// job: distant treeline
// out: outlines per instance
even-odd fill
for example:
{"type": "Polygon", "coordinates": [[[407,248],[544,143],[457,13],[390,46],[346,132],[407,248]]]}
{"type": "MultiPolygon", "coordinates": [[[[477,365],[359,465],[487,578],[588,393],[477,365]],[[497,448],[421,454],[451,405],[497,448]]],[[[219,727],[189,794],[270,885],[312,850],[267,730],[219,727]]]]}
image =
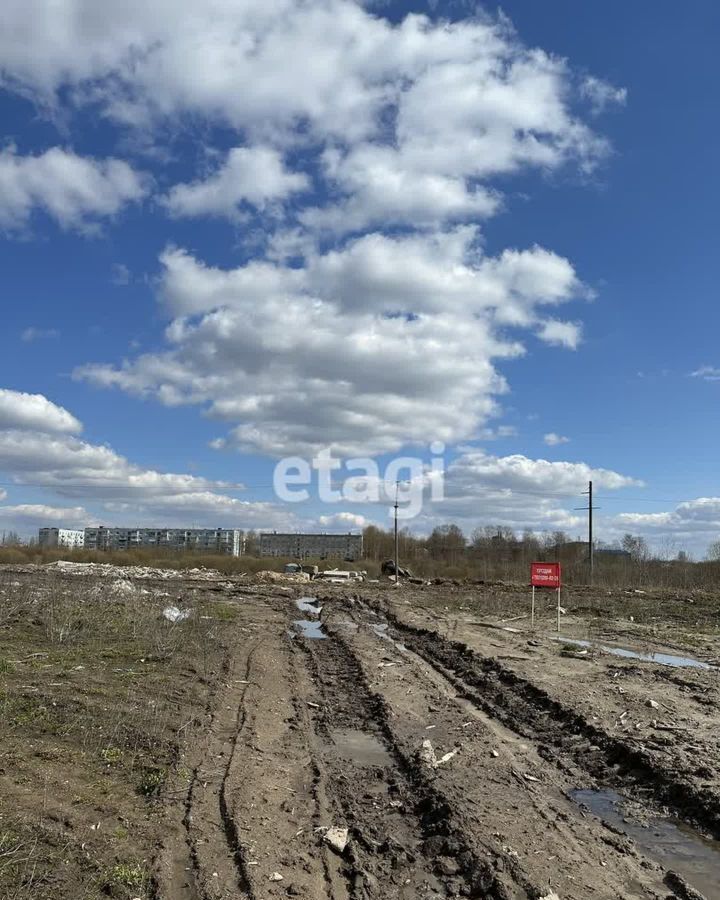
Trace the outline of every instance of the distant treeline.
{"type": "MultiPolygon", "coordinates": [[[[519,536],[510,528],[487,526],[466,537],[458,526],[450,524],[435,528],[428,537],[417,537],[404,528],[399,535],[399,562],[421,578],[444,578],[472,581],[528,583],[531,561],[560,561],[563,567],[563,580],[569,584],[587,584],[589,579],[587,542],[573,540],[561,530],[539,536],[529,530],[519,536]]],[[[256,533],[249,532],[245,555],[240,557],[153,549],[136,549],[112,552],[40,548],[36,543],[24,544],[15,536],[0,547],[0,564],[47,563],[62,559],[164,568],[211,567],[227,574],[253,573],[263,569],[280,570],[293,559],[259,558],[256,533]]],[[[720,587],[720,560],[694,562],[681,552],[672,559],[654,558],[642,537],[627,534],[615,547],[597,546],[595,553],[594,583],[600,586],[617,587],[669,587],[684,590],[720,587]]],[[[365,570],[370,578],[379,576],[381,563],[394,557],[394,536],[392,531],[369,525],[364,531],[364,559],[346,564],[351,568],[365,570]]],[[[326,568],[336,565],[336,560],[304,560],[326,568]]]]}

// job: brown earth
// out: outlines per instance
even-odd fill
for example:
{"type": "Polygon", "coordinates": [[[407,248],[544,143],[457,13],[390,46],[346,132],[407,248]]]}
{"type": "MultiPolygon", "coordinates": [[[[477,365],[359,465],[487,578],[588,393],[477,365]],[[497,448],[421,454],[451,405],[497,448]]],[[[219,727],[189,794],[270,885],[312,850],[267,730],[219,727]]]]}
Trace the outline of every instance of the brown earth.
{"type": "Polygon", "coordinates": [[[711,594],[641,594],[576,588],[563,598],[561,640],[557,640],[551,596],[538,597],[539,618],[530,628],[528,590],[505,585],[321,587],[317,605],[295,603],[316,586],[257,585],[244,578],[166,583],[124,580],[118,588],[63,573],[0,572],[0,669],[5,727],[0,738],[0,897],[134,897],[196,900],[298,898],[383,900],[456,897],[521,898],[720,898],[719,670],[614,656],[609,649],[658,650],[710,664],[720,656],[720,605],[711,594]],[[170,623],[162,613],[169,604],[191,612],[187,619],[170,623]],[[596,643],[586,648],[569,641],[588,638],[596,643]]]}

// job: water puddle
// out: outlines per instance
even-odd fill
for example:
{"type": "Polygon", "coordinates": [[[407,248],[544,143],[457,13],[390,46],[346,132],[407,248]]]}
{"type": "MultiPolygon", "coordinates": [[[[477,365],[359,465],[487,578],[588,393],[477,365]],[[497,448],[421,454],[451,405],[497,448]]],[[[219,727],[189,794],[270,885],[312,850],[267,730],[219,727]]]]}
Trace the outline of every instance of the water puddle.
{"type": "Polygon", "coordinates": [[[367,623],[377,637],[383,640],[387,640],[398,650],[403,653],[407,653],[408,651],[406,645],[393,639],[388,632],[389,627],[388,623],[379,623],[375,624],[371,623],[367,623]]]}
{"type": "Polygon", "coordinates": [[[695,889],[710,898],[717,898],[720,881],[720,843],[703,837],[683,823],[667,819],[654,819],[645,824],[632,820],[623,810],[624,799],[612,790],[576,790],[569,793],[571,799],[631,837],[643,853],[667,869],[672,869],[684,877],[695,889]]]}
{"type": "Polygon", "coordinates": [[[372,733],[356,729],[340,729],[332,731],[332,739],[338,756],[361,766],[369,766],[388,767],[392,766],[392,760],[388,751],[379,738],[372,733]]]}
{"type": "Polygon", "coordinates": [[[668,666],[694,668],[709,670],[717,668],[717,667],[691,657],[679,656],[657,652],[644,653],[624,648],[601,644],[592,641],[556,636],[552,636],[553,640],[584,648],[597,649],[615,656],[660,664],[668,666]]]}
{"type": "Polygon", "coordinates": [[[322,607],[317,606],[318,602],[317,598],[311,597],[300,597],[295,600],[295,603],[298,609],[303,612],[312,615],[318,615],[322,612],[322,607]]]}
{"type": "Polygon", "coordinates": [[[317,621],[305,620],[298,620],[293,623],[296,628],[300,631],[302,637],[306,639],[327,639],[328,636],[325,632],[321,623],[317,621]]]}

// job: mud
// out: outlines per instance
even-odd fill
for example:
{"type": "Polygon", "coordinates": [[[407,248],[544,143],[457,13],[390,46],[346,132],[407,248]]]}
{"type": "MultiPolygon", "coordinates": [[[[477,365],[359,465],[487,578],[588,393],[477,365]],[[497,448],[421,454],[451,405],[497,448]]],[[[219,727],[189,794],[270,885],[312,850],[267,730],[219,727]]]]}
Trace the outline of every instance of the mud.
{"type": "Polygon", "coordinates": [[[681,656],[658,651],[647,653],[622,647],[602,645],[594,641],[557,636],[554,640],[574,646],[596,650],[626,659],[631,659],[678,668],[697,668],[707,670],[717,668],[709,663],[703,662],[688,656],[681,656]]]}
{"type": "MultiPolygon", "coordinates": [[[[557,642],[551,612],[530,630],[522,596],[501,588],[384,589],[380,586],[322,587],[322,596],[307,597],[308,587],[234,584],[207,615],[222,615],[223,644],[229,651],[204,705],[175,719],[177,754],[164,786],[147,804],[159,826],[139,835],[135,855],[142,853],[152,877],[143,885],[104,892],[124,900],[275,900],[294,896],[311,900],[400,900],[454,898],[597,900],[662,900],[689,897],[719,900],[720,773],[717,768],[720,691],[714,664],[720,648],[709,600],[701,615],[684,604],[671,632],[657,619],[652,597],[632,598],[598,618],[592,595],[568,601],[563,640],[557,642]],[[674,668],[652,655],[658,651],[709,665],[674,668]],[[647,660],[598,651],[599,647],[636,648],[647,660]],[[565,645],[589,640],[588,654],[578,657],[565,645]]],[[[63,882],[52,898],[95,896],[77,883],[63,882]]],[[[171,626],[190,629],[199,617],[171,626]]],[[[179,590],[172,602],[189,609],[179,590]]],[[[6,774],[19,764],[6,756],[5,768],[6,774]]]]}
{"type": "Polygon", "coordinates": [[[705,839],[681,822],[640,815],[636,817],[633,811],[620,795],[610,790],[580,790],[570,792],[570,798],[582,808],[586,809],[631,837],[639,848],[662,865],[679,874],[697,889],[709,896],[716,892],[720,883],[720,847],[717,842],[705,839]]]}

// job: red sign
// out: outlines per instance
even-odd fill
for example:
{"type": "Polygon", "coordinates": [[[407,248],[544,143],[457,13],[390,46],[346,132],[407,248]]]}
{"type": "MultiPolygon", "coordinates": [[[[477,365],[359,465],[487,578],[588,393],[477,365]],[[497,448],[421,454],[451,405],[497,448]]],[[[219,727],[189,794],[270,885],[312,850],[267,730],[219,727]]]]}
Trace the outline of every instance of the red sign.
{"type": "Polygon", "coordinates": [[[560,563],[541,563],[535,562],[531,564],[531,585],[535,587],[543,587],[556,589],[561,586],[561,567],[560,563]]]}

